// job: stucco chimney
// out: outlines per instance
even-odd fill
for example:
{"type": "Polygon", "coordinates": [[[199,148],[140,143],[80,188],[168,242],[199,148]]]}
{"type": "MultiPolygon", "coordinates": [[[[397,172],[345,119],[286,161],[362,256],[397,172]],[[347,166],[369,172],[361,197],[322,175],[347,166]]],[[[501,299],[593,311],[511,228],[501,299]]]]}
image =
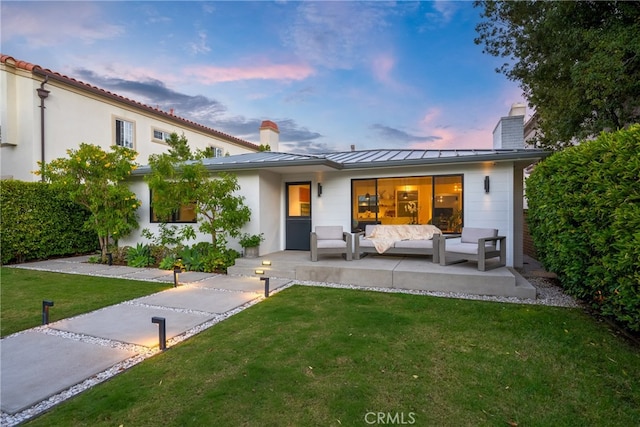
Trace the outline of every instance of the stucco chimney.
{"type": "Polygon", "coordinates": [[[524,118],[526,110],[526,105],[519,103],[517,103],[512,105],[508,116],[502,117],[494,129],[493,134],[493,149],[520,149],[525,148],[524,143],[524,118]]]}
{"type": "Polygon", "coordinates": [[[279,151],[279,130],[277,125],[274,121],[266,120],[261,123],[260,130],[260,144],[265,146],[269,146],[271,151],[275,152],[279,151]]]}

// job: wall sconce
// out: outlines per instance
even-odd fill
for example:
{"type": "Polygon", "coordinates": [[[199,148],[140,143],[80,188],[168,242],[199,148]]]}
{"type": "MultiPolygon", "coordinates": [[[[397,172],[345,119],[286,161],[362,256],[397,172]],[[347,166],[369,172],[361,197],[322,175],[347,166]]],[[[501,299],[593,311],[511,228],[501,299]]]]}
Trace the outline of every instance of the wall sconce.
{"type": "Polygon", "coordinates": [[[490,180],[489,176],[485,176],[484,181],[484,187],[485,193],[489,193],[490,191],[490,180]]]}
{"type": "Polygon", "coordinates": [[[322,193],[322,185],[319,181],[317,184],[317,196],[320,197],[321,197],[322,193]]]}
{"type": "Polygon", "coordinates": [[[267,260],[263,260],[262,263],[263,266],[271,266],[271,261],[267,260]]]}
{"type": "Polygon", "coordinates": [[[256,272],[254,273],[260,275],[264,274],[264,270],[262,269],[257,269],[253,272],[256,272]]]}

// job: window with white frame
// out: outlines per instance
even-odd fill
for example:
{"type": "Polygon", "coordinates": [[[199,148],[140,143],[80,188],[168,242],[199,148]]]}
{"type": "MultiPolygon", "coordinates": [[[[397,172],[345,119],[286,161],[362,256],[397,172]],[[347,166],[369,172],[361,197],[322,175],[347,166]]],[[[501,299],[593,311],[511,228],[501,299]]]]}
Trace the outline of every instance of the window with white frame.
{"type": "Polygon", "coordinates": [[[157,129],[153,129],[153,139],[156,141],[166,142],[166,140],[170,138],[170,133],[157,129]]]}
{"type": "Polygon", "coordinates": [[[212,157],[222,157],[224,156],[224,152],[223,148],[220,147],[210,146],[211,154],[212,152],[212,157]]]}
{"type": "Polygon", "coordinates": [[[115,144],[124,147],[134,149],[134,123],[122,119],[116,118],[115,121],[115,144]]]}

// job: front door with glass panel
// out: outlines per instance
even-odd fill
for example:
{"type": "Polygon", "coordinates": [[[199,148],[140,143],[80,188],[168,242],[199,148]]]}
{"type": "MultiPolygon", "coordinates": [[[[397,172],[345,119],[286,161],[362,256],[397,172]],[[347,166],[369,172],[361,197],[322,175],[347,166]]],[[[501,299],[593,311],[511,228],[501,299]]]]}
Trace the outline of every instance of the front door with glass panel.
{"type": "Polygon", "coordinates": [[[286,250],[310,250],[311,214],[311,182],[286,183],[286,224],[285,228],[286,236],[286,250]]]}

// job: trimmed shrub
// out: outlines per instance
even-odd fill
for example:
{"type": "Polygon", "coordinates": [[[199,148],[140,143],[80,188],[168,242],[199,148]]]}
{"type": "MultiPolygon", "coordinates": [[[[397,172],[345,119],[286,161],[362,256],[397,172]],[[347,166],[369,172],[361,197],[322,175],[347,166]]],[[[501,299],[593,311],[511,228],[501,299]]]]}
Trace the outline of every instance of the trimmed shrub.
{"type": "Polygon", "coordinates": [[[50,185],[39,182],[28,182],[3,179],[0,183],[0,212],[2,227],[0,240],[2,249],[1,258],[2,264],[93,252],[99,247],[96,233],[84,231],[83,225],[89,217],[89,213],[79,206],[69,201],[68,195],[52,189],[50,185]]]}
{"type": "Polygon", "coordinates": [[[529,225],[539,259],[547,269],[556,273],[567,292],[589,303],[603,314],[612,317],[633,331],[640,331],[640,125],[635,125],[626,130],[601,134],[598,138],[553,154],[538,165],[527,181],[527,195],[529,207],[529,225]]]}

